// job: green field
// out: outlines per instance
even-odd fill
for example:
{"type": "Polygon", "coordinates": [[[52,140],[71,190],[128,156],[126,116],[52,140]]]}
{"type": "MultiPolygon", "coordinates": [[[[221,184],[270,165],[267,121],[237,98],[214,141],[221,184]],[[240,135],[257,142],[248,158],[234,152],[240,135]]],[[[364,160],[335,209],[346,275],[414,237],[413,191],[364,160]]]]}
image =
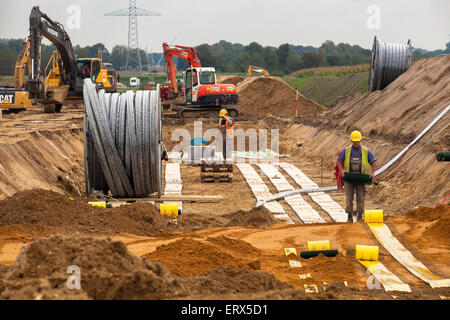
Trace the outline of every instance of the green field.
{"type": "MultiPolygon", "coordinates": [[[[145,89],[147,85],[148,82],[153,82],[157,84],[165,84],[167,77],[165,73],[151,74],[145,73],[143,74],[139,72],[133,71],[118,71],[118,75],[120,76],[120,83],[121,83],[127,86],[129,85],[129,81],[131,77],[136,77],[140,79],[140,85],[139,89],[145,89]]],[[[119,92],[121,92],[121,90],[128,90],[124,88],[120,88],[119,92]]]]}
{"type": "Polygon", "coordinates": [[[306,69],[298,71],[284,77],[283,78],[292,88],[296,89],[298,81],[299,92],[305,96],[325,106],[329,107],[333,105],[339,97],[358,92],[362,93],[367,91],[370,64],[360,64],[362,65],[346,66],[324,67],[306,69]]]}
{"type": "Polygon", "coordinates": [[[0,76],[0,86],[14,86],[14,76],[10,75],[12,76],[0,76]]]}

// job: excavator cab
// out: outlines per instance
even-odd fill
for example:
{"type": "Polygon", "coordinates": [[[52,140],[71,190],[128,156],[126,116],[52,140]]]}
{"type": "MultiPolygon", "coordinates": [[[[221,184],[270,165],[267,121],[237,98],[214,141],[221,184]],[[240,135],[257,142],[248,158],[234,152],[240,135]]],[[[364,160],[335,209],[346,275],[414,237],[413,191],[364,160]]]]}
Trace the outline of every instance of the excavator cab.
{"type": "Polygon", "coordinates": [[[105,89],[108,92],[115,92],[116,90],[115,72],[113,68],[108,66],[104,66],[102,62],[101,54],[99,54],[99,58],[77,58],[76,82],[76,86],[75,90],[81,92],[83,87],[83,79],[88,78],[88,77],[101,88],[105,89]]]}
{"type": "Polygon", "coordinates": [[[185,75],[185,84],[186,104],[198,104],[201,93],[205,91],[209,94],[216,94],[220,93],[217,87],[209,87],[208,85],[216,85],[216,76],[215,69],[211,67],[202,67],[200,68],[190,68],[186,70],[185,75]]]}

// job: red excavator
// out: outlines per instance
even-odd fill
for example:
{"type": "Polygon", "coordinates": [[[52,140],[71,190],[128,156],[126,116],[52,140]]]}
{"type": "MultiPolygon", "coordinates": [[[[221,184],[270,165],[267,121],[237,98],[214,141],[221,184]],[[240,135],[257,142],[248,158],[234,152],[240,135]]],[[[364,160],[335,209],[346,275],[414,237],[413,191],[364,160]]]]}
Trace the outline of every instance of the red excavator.
{"type": "Polygon", "coordinates": [[[172,46],[163,42],[163,48],[168,84],[168,89],[161,88],[169,92],[165,93],[171,104],[172,111],[176,111],[179,116],[183,118],[196,117],[217,117],[219,110],[223,108],[227,108],[228,114],[232,117],[237,117],[239,113],[236,108],[226,106],[238,104],[238,98],[235,85],[231,84],[218,84],[216,80],[215,68],[211,67],[202,67],[200,61],[194,48],[177,45],[172,46]],[[173,56],[184,58],[190,67],[184,71],[183,87],[184,91],[184,99],[180,105],[175,105],[175,99],[181,96],[177,83],[175,65],[173,60],[173,56]]]}

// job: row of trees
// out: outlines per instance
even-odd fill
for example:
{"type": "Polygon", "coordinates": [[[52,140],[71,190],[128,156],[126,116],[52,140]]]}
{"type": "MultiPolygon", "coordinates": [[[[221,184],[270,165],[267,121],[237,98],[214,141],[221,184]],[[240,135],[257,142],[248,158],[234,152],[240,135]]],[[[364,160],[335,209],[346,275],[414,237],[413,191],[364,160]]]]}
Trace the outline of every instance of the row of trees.
{"type": "MultiPolygon", "coordinates": [[[[296,46],[288,44],[283,44],[278,47],[268,46],[264,47],[255,41],[245,46],[238,43],[232,43],[223,40],[212,45],[204,44],[195,47],[203,66],[214,66],[218,72],[246,72],[249,65],[254,65],[265,68],[273,75],[281,75],[288,74],[301,69],[322,66],[329,66],[352,65],[370,62],[371,50],[364,49],[357,45],[351,45],[343,43],[336,44],[331,41],[325,41],[320,47],[316,48],[309,46],[296,46]]],[[[74,47],[74,53],[79,57],[96,57],[98,50],[103,50],[103,60],[112,64],[116,70],[123,70],[126,64],[127,46],[115,45],[110,53],[102,43],[98,43],[92,46],[81,47],[78,45],[74,47]]],[[[13,75],[15,62],[22,45],[23,39],[0,39],[0,75],[13,75]]],[[[450,53],[450,41],[445,50],[427,51],[420,49],[414,50],[413,59],[450,53]]],[[[161,61],[162,53],[154,53],[147,56],[144,50],[140,50],[141,62],[144,66],[153,65],[161,61]]],[[[44,69],[55,47],[51,45],[42,45],[42,68],[44,69]]],[[[188,68],[185,60],[175,57],[175,62],[179,71],[188,68]]],[[[137,61],[130,59],[129,64],[130,68],[137,68],[137,61]]]]}
{"type": "MultiPolygon", "coordinates": [[[[225,41],[221,41],[213,45],[203,44],[195,48],[202,62],[206,66],[214,66],[219,72],[246,72],[249,65],[255,65],[267,69],[272,74],[281,75],[290,73],[301,69],[322,66],[345,65],[350,65],[362,63],[370,61],[371,51],[360,47],[341,43],[336,45],[331,41],[327,41],[318,48],[282,44],[278,48],[269,46],[264,47],[257,43],[253,42],[246,46],[239,44],[234,44],[225,41]]],[[[178,66],[180,70],[187,66],[181,60],[178,66]]]]}

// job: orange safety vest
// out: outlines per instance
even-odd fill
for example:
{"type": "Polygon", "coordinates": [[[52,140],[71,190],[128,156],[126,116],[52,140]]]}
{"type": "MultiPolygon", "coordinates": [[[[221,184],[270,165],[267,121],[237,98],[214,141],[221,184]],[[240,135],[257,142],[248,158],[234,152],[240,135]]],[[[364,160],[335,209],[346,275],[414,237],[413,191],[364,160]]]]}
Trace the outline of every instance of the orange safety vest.
{"type": "MultiPolygon", "coordinates": [[[[226,119],[225,123],[226,127],[226,130],[228,138],[232,138],[234,137],[233,130],[233,121],[231,120],[226,119]]],[[[223,119],[219,119],[219,124],[218,126],[220,130],[221,124],[221,120],[223,119]]]]}

